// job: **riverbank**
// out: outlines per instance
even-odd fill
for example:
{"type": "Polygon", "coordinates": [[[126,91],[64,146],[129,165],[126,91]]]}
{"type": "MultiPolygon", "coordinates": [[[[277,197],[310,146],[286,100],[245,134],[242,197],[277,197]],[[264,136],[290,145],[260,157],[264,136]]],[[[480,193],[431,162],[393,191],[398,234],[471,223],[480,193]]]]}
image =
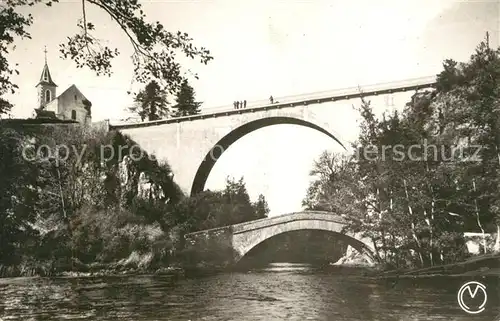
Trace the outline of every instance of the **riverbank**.
{"type": "Polygon", "coordinates": [[[142,275],[146,274],[151,275],[169,275],[179,277],[186,277],[208,275],[224,272],[233,271],[229,267],[210,264],[205,262],[201,262],[197,264],[186,264],[182,258],[172,259],[168,262],[154,261],[151,253],[140,254],[134,252],[128,258],[113,262],[105,263],[84,263],[75,258],[67,260],[62,260],[58,262],[50,261],[26,261],[16,265],[10,265],[8,266],[0,264],[0,278],[31,277],[85,277],[108,276],[142,275]]]}
{"type": "Polygon", "coordinates": [[[364,275],[372,277],[391,278],[400,278],[404,277],[411,278],[437,276],[500,276],[500,253],[492,253],[472,256],[464,261],[424,268],[414,269],[402,269],[388,270],[380,266],[367,261],[366,258],[356,251],[352,250],[348,252],[336,262],[329,265],[333,266],[347,268],[352,268],[361,269],[364,275]]]}
{"type": "Polygon", "coordinates": [[[500,254],[486,254],[474,256],[464,261],[455,263],[419,269],[397,270],[392,270],[380,272],[381,271],[374,271],[373,275],[384,278],[412,278],[438,276],[500,276],[500,254]]]}
{"type": "MultiPolygon", "coordinates": [[[[166,275],[181,277],[208,275],[224,272],[239,271],[235,269],[205,265],[187,266],[178,263],[165,266],[149,266],[137,264],[124,264],[120,262],[105,264],[84,264],[75,260],[71,266],[58,266],[42,264],[17,266],[6,266],[0,265],[0,278],[19,277],[84,277],[107,276],[115,276],[145,274],[166,275]]],[[[500,254],[485,254],[472,257],[465,261],[450,264],[418,269],[383,270],[380,266],[371,264],[357,257],[345,257],[330,265],[347,270],[355,270],[368,277],[385,278],[415,278],[439,276],[500,276],[500,254]]]]}
{"type": "Polygon", "coordinates": [[[82,277],[105,276],[143,274],[172,275],[181,276],[185,275],[185,269],[176,265],[172,266],[160,267],[151,268],[153,267],[136,267],[118,266],[115,264],[92,264],[70,268],[60,268],[48,267],[43,265],[35,266],[6,266],[0,265],[0,278],[25,277],[82,277]]]}

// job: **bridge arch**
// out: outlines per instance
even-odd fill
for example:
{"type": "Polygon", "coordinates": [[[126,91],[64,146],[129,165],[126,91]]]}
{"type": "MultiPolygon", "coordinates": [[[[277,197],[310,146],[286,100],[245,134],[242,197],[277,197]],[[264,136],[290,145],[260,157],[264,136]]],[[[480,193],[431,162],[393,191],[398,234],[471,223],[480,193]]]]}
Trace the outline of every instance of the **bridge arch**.
{"type": "Polygon", "coordinates": [[[326,135],[336,141],[342,148],[347,149],[342,142],[324,127],[300,118],[286,116],[278,116],[276,117],[265,117],[260,119],[254,120],[242,125],[231,131],[221,139],[211,148],[202,161],[198,168],[193,181],[191,189],[191,194],[192,196],[203,191],[208,177],[216,162],[229,147],[238,140],[248,134],[258,129],[274,125],[283,124],[288,124],[304,126],[318,131],[326,135]]]}
{"type": "Polygon", "coordinates": [[[238,254],[238,261],[254,248],[265,241],[281,234],[299,230],[319,230],[333,233],[365,257],[372,264],[377,262],[377,258],[372,249],[365,243],[352,235],[344,233],[343,229],[346,223],[344,219],[334,213],[314,211],[305,211],[246,223],[238,224],[233,226],[233,247],[238,254]]]}

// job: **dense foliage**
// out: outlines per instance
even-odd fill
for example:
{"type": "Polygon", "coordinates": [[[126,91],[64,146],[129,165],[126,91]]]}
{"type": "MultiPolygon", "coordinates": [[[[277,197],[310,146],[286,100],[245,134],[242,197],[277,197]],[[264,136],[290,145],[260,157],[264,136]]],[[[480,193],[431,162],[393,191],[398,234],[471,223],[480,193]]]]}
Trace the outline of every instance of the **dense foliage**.
{"type": "MultiPolygon", "coordinates": [[[[500,51],[491,49],[483,41],[468,62],[459,64],[451,60],[444,61],[444,69],[438,76],[437,89],[416,93],[401,113],[396,111],[377,119],[369,102],[363,100],[359,110],[362,120],[360,135],[353,147],[356,151],[353,156],[324,153],[316,163],[311,174],[317,178],[309,188],[304,204],[309,209],[327,210],[343,214],[348,221],[348,230],[359,233],[371,240],[380,258],[390,266],[401,267],[415,266],[422,267],[461,260],[465,255],[463,232],[497,232],[500,221],[500,199],[499,192],[500,156],[499,152],[500,140],[499,104],[500,92],[500,51]]],[[[500,246],[497,233],[496,251],[500,246]]],[[[487,247],[483,245],[482,251],[487,251],[487,247]]]]}
{"type": "Polygon", "coordinates": [[[183,213],[187,216],[181,219],[187,226],[186,230],[201,230],[241,223],[246,221],[259,219],[267,217],[269,210],[267,203],[263,195],[259,196],[257,201],[252,203],[249,197],[243,178],[237,181],[227,177],[225,190],[219,191],[212,191],[208,190],[200,193],[179,203],[177,207],[177,213],[183,213]]]}
{"type": "Polygon", "coordinates": [[[135,105],[128,109],[133,113],[136,114],[140,117],[142,121],[146,120],[151,121],[162,119],[168,117],[170,114],[167,97],[167,93],[163,90],[161,88],[157,82],[153,80],[148,83],[143,90],[140,91],[135,97],[135,105]]]}
{"type": "Polygon", "coordinates": [[[195,94],[194,90],[188,82],[187,80],[184,80],[181,85],[180,89],[177,94],[176,99],[176,104],[172,107],[175,108],[175,116],[185,116],[199,114],[200,110],[201,103],[195,100],[195,94]]]}
{"type": "Polygon", "coordinates": [[[226,188],[222,191],[207,191],[193,198],[185,197],[175,182],[169,166],[159,162],[139,148],[128,137],[116,132],[106,132],[70,125],[8,125],[4,121],[0,126],[0,239],[0,272],[10,275],[48,274],[64,270],[114,269],[162,267],[179,262],[177,255],[182,246],[183,233],[265,217],[269,211],[262,195],[255,204],[251,202],[242,179],[238,181],[228,179],[226,188]]]}

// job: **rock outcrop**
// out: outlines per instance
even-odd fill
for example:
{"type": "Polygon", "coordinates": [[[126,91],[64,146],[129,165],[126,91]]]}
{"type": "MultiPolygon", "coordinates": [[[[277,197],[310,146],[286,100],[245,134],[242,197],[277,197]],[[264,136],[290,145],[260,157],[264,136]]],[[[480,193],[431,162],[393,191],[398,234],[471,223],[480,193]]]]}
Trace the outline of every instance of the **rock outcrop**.
{"type": "Polygon", "coordinates": [[[152,200],[161,200],[165,198],[165,193],[161,185],[153,181],[148,173],[144,171],[140,171],[133,160],[129,156],[125,156],[118,166],[118,171],[117,175],[120,183],[120,187],[122,204],[126,204],[126,200],[132,197],[136,196],[143,199],[152,200]]]}
{"type": "Polygon", "coordinates": [[[342,257],[336,262],[331,264],[331,265],[342,266],[365,267],[373,267],[374,265],[375,264],[369,262],[366,258],[350,246],[348,246],[346,253],[343,257],[342,257]]]}

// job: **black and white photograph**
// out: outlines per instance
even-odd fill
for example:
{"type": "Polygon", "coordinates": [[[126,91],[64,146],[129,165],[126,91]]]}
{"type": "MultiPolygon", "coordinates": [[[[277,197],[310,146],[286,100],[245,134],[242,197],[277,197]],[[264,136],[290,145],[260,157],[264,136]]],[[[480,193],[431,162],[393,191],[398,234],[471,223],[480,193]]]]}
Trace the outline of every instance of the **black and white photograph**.
{"type": "Polygon", "coordinates": [[[500,321],[500,0],[0,0],[0,321],[52,321],[73,320],[122,321],[500,321]]]}

